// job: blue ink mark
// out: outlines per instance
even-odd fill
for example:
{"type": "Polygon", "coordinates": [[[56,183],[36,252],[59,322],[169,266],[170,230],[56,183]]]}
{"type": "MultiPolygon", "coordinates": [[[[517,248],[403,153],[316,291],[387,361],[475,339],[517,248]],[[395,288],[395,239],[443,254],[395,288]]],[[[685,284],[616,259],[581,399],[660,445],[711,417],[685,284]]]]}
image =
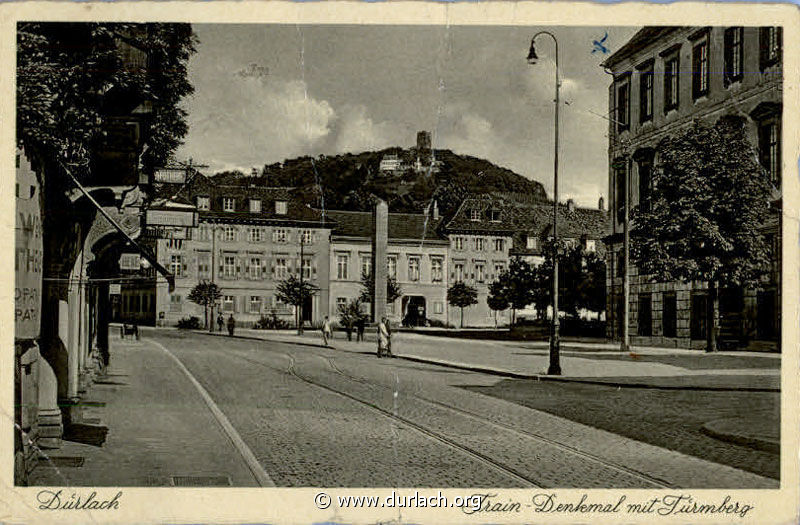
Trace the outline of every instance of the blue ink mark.
{"type": "Polygon", "coordinates": [[[599,51],[603,54],[608,54],[609,50],[604,44],[604,43],[608,37],[608,33],[606,32],[603,38],[599,40],[593,40],[593,45],[592,54],[599,51]]]}

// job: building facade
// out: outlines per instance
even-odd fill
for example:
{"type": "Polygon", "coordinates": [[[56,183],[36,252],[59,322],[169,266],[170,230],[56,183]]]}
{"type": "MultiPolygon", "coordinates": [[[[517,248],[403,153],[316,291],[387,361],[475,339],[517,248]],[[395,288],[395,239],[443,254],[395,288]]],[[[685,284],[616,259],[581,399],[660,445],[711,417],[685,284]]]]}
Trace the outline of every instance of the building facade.
{"type": "Polygon", "coordinates": [[[329,264],[331,222],[326,222],[321,213],[296,202],[288,188],[216,185],[199,173],[178,192],[181,198],[197,206],[200,225],[183,238],[169,238],[156,240],[158,260],[175,275],[175,288],[171,293],[165,284],[159,284],[156,291],[156,310],[159,321],[171,325],[184,318],[197,315],[203,323],[205,308],[188,300],[192,288],[204,281],[213,282],[221,288],[222,296],[214,315],[234,316],[239,326],[251,326],[265,316],[275,316],[293,324],[296,313],[295,307],[282,303],[277,296],[277,285],[291,275],[300,276],[320,289],[301,309],[303,323],[317,325],[328,312],[329,294],[329,264]]]}
{"type": "MultiPolygon", "coordinates": [[[[623,321],[623,275],[622,236],[624,221],[626,177],[631,209],[646,201],[652,188],[650,178],[659,141],[696,121],[713,124],[723,117],[738,117],[744,121],[752,144],[778,193],[781,185],[782,37],[780,27],[645,27],[602,64],[613,76],[609,94],[609,192],[612,230],[608,255],[607,293],[608,335],[613,338],[621,338],[623,321]]],[[[629,328],[632,343],[704,348],[708,323],[706,312],[707,283],[655,282],[630,267],[629,328]]],[[[758,290],[722,290],[720,304],[720,339],[734,342],[739,346],[777,347],[780,323],[780,240],[779,217],[778,213],[763,229],[773,245],[773,268],[758,290]]]]}

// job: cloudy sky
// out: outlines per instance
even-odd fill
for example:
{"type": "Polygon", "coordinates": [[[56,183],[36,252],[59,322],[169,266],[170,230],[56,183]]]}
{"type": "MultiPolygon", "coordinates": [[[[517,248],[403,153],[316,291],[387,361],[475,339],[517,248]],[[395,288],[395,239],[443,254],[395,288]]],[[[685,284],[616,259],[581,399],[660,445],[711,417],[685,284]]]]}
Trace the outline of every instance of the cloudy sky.
{"type": "MultiPolygon", "coordinates": [[[[418,130],[431,130],[434,147],[484,158],[543,184],[552,196],[554,52],[552,41],[544,36],[536,40],[540,62],[532,67],[525,62],[531,37],[539,28],[517,27],[416,26],[195,25],[200,44],[190,64],[190,76],[197,92],[184,103],[189,112],[190,132],[177,158],[210,165],[209,172],[225,169],[249,169],[299,156],[375,150],[391,146],[412,147],[418,130]]],[[[560,199],[574,198],[581,205],[596,207],[598,198],[607,192],[607,120],[608,76],[599,65],[605,55],[593,51],[593,41],[608,36],[604,43],[613,53],[635,32],[637,28],[559,27],[549,28],[560,39],[561,106],[560,199]]]]}

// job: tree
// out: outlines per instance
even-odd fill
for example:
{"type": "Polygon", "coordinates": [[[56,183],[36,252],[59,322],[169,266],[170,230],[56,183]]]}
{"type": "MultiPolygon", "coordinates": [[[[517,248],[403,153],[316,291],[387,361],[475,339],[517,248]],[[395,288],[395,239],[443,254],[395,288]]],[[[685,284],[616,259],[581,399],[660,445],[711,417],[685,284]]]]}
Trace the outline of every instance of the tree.
{"type": "Polygon", "coordinates": [[[209,308],[215,305],[222,295],[222,291],[215,283],[207,281],[203,281],[194,286],[188,295],[188,299],[193,302],[204,307],[204,315],[205,323],[204,327],[211,329],[213,326],[213,320],[209,321],[209,308]]]}
{"type": "Polygon", "coordinates": [[[278,283],[276,290],[276,297],[283,303],[295,306],[296,312],[296,319],[298,334],[301,329],[301,311],[306,299],[315,295],[319,292],[319,287],[306,280],[302,280],[291,274],[288,278],[278,283]]]}
{"type": "Polygon", "coordinates": [[[502,290],[501,296],[505,298],[508,304],[512,309],[512,325],[516,319],[516,310],[521,309],[534,302],[535,298],[536,274],[530,264],[520,257],[513,257],[509,264],[509,268],[501,273],[497,280],[496,288],[498,292],[502,290]]]}
{"type": "Polygon", "coordinates": [[[340,322],[345,328],[348,339],[350,341],[353,328],[359,321],[368,317],[362,310],[362,303],[360,299],[356,298],[343,305],[339,305],[338,309],[340,322]]]}
{"type": "Polygon", "coordinates": [[[487,298],[487,306],[494,311],[495,329],[497,329],[497,311],[506,310],[509,306],[509,302],[506,296],[506,291],[502,284],[499,280],[496,280],[489,285],[489,294],[487,298]]]}
{"type": "Polygon", "coordinates": [[[476,289],[460,281],[452,285],[447,292],[447,299],[449,304],[460,308],[461,312],[461,328],[463,328],[463,316],[464,308],[474,305],[478,303],[477,296],[478,294],[476,289]]]}
{"type": "Polygon", "coordinates": [[[125,109],[112,106],[122,100],[134,105],[151,100],[152,110],[145,136],[146,149],[141,159],[146,170],[165,163],[187,132],[186,111],[180,107],[179,100],[193,92],[187,70],[188,60],[195,51],[196,38],[189,24],[75,23],[48,23],[26,22],[18,24],[17,39],[17,142],[28,153],[48,162],[59,161],[70,165],[78,177],[88,175],[93,149],[103,138],[108,116],[125,109]],[[135,60],[126,62],[125,57],[136,57],[136,49],[147,53],[146,65],[135,60]],[[112,104],[108,98],[115,95],[117,100],[112,104]]]}
{"type": "Polygon", "coordinates": [[[682,132],[663,140],[657,147],[657,164],[652,174],[652,197],[632,211],[631,256],[641,275],[649,275],[653,280],[690,282],[703,281],[708,282],[707,319],[707,352],[716,351],[718,292],[719,287],[754,287],[769,267],[769,249],[761,229],[769,215],[771,183],[746,135],[743,119],[730,117],[721,119],[713,127],[696,123],[682,132]]]}
{"type": "MultiPolygon", "coordinates": [[[[374,302],[374,288],[375,284],[371,273],[367,272],[362,272],[361,279],[361,292],[359,298],[362,302],[373,304],[374,302]]],[[[387,277],[387,292],[386,299],[388,304],[393,302],[402,295],[402,291],[396,279],[391,277],[387,277]]]]}

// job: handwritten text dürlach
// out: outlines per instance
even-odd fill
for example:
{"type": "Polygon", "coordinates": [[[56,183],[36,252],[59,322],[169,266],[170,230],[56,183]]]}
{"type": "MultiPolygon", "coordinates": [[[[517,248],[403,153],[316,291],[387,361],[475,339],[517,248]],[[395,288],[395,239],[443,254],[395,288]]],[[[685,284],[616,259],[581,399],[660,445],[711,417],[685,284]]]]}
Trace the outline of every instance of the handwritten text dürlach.
{"type": "Polygon", "coordinates": [[[87,496],[72,493],[68,496],[61,490],[56,491],[42,490],[37,494],[38,510],[104,510],[119,509],[119,501],[123,492],[118,492],[113,498],[106,500],[98,500],[96,491],[93,491],[87,496]]]}

